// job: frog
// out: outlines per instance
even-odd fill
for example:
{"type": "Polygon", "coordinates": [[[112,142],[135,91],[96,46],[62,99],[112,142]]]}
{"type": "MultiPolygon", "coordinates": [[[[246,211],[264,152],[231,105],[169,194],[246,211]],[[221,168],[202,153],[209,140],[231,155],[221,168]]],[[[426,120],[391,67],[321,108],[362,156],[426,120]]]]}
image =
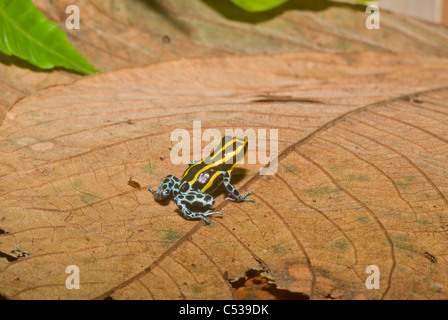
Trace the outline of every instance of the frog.
{"type": "Polygon", "coordinates": [[[198,161],[191,161],[180,179],[173,175],[169,175],[162,179],[159,184],[157,190],[148,187],[148,189],[153,195],[155,201],[162,202],[168,199],[173,199],[176,203],[178,208],[187,220],[202,219],[206,224],[210,224],[210,220],[206,217],[217,214],[222,214],[222,212],[209,209],[203,212],[197,210],[210,208],[216,203],[213,194],[219,186],[223,185],[229,194],[226,200],[236,202],[255,202],[254,198],[246,198],[253,192],[247,191],[243,196],[231,182],[231,174],[237,164],[241,162],[244,158],[248,149],[248,139],[229,136],[224,136],[220,142],[208,156],[198,161]]]}

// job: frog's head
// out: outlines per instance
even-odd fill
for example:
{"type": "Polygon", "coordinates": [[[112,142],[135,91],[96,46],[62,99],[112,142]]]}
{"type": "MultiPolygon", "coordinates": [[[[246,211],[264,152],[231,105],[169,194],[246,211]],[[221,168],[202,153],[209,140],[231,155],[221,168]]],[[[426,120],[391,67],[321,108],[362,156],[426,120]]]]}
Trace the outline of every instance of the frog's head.
{"type": "Polygon", "coordinates": [[[173,195],[178,185],[178,182],[170,178],[173,176],[168,176],[168,177],[161,181],[156,191],[155,192],[152,188],[148,188],[148,190],[152,192],[155,200],[158,202],[160,202],[173,195]]]}
{"type": "Polygon", "coordinates": [[[154,192],[153,193],[154,198],[157,202],[161,202],[162,201],[168,197],[169,197],[171,193],[169,188],[165,187],[161,186],[163,187],[158,186],[160,187],[154,192]]]}

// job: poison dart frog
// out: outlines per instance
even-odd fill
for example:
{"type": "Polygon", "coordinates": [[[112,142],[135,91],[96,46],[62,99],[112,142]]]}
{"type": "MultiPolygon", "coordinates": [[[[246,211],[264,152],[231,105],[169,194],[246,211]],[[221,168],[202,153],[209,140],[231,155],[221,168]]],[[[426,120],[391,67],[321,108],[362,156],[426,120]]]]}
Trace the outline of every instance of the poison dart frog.
{"type": "Polygon", "coordinates": [[[202,219],[208,224],[211,222],[205,217],[215,214],[222,214],[222,212],[210,210],[203,212],[198,212],[192,211],[196,208],[205,208],[213,206],[215,202],[215,198],[211,195],[222,183],[231,196],[225,199],[237,202],[250,201],[254,202],[256,200],[246,197],[252,192],[248,191],[243,197],[238,191],[230,182],[231,172],[235,167],[244,157],[247,152],[248,146],[248,140],[225,136],[217,147],[206,157],[199,161],[192,161],[184,173],[181,180],[171,174],[161,180],[156,191],[149,187],[148,190],[153,193],[155,201],[159,202],[172,197],[180,210],[187,219],[202,219]]]}

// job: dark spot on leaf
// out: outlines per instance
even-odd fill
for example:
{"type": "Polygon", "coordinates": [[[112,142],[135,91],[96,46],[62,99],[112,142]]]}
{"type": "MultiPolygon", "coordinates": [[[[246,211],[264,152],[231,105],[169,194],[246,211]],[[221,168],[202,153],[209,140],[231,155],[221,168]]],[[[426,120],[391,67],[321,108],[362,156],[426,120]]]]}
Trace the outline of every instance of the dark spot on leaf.
{"type": "Polygon", "coordinates": [[[235,280],[228,280],[234,290],[235,291],[247,289],[245,292],[244,299],[248,300],[253,299],[258,299],[258,295],[257,292],[266,292],[275,297],[276,300],[309,300],[309,296],[302,293],[292,292],[288,290],[282,289],[278,289],[276,283],[261,274],[267,272],[262,269],[260,270],[250,269],[246,272],[245,276],[235,280]]]}
{"type": "Polygon", "coordinates": [[[365,182],[369,181],[370,179],[369,177],[362,175],[352,175],[354,174],[348,176],[348,177],[350,181],[365,182]]]}
{"type": "Polygon", "coordinates": [[[342,251],[344,251],[348,249],[350,245],[350,243],[347,239],[343,238],[339,239],[338,239],[332,242],[332,247],[335,249],[342,251]]]}
{"type": "Polygon", "coordinates": [[[142,167],[141,170],[147,173],[152,173],[156,171],[157,169],[157,165],[153,163],[149,162],[149,163],[142,167]]]}
{"type": "Polygon", "coordinates": [[[428,252],[424,252],[424,256],[433,263],[437,263],[437,261],[436,257],[431,254],[428,252]]]}
{"type": "Polygon", "coordinates": [[[252,101],[252,102],[259,103],[267,103],[280,102],[287,103],[291,102],[304,103],[320,103],[320,101],[310,99],[302,98],[296,98],[289,96],[277,96],[265,95],[261,95],[257,97],[260,98],[252,101]]]}
{"type": "Polygon", "coordinates": [[[411,101],[411,97],[407,96],[403,97],[400,99],[406,101],[411,101]]]}
{"type": "Polygon", "coordinates": [[[15,257],[13,256],[0,251],[0,258],[5,258],[8,262],[12,262],[18,260],[19,257],[15,257]]]}
{"type": "Polygon", "coordinates": [[[127,184],[135,189],[136,189],[140,190],[141,188],[140,184],[137,182],[132,180],[132,178],[130,178],[127,184]]]}
{"type": "Polygon", "coordinates": [[[89,193],[85,193],[81,195],[80,196],[81,201],[87,204],[90,204],[95,202],[101,199],[99,196],[89,193]]]}
{"type": "Polygon", "coordinates": [[[162,39],[162,42],[165,43],[170,43],[171,41],[170,37],[168,35],[164,35],[162,39]]]}
{"type": "Polygon", "coordinates": [[[160,235],[161,238],[165,240],[174,242],[175,241],[179,240],[183,235],[183,233],[179,231],[175,230],[163,230],[160,235]]]}

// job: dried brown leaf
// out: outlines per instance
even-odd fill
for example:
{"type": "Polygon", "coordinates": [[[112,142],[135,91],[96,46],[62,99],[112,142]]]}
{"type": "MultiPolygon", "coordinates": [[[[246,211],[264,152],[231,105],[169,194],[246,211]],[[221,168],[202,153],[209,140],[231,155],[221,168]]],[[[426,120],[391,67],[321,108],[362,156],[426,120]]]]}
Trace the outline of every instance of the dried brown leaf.
{"type": "Polygon", "coordinates": [[[71,298],[203,299],[266,298],[231,286],[257,269],[254,281],[247,281],[247,287],[260,283],[260,289],[271,287],[314,299],[447,298],[447,215],[448,60],[426,56],[364,53],[338,55],[314,52],[251,57],[232,57],[184,60],[90,76],[70,85],[50,88],[19,101],[7,115],[0,131],[0,284],[0,294],[10,299],[71,298]],[[177,128],[192,129],[192,120],[202,120],[202,128],[279,129],[279,169],[275,176],[258,176],[259,165],[242,165],[246,173],[236,184],[239,189],[253,191],[256,202],[237,204],[224,201],[224,194],[218,197],[216,207],[223,211],[223,217],[214,217],[211,224],[184,220],[172,202],[164,206],[155,202],[146,188],[155,185],[167,174],[181,175],[186,166],[170,163],[170,133],[177,128]],[[68,290],[65,285],[67,265],[78,265],[81,276],[81,290],[68,290]],[[367,265],[377,265],[381,271],[380,290],[366,290],[367,265]]]}
{"type": "MultiPolygon", "coordinates": [[[[410,52],[445,57],[448,53],[448,40],[446,27],[387,12],[381,10],[381,30],[367,30],[364,26],[367,17],[364,6],[324,0],[291,0],[281,7],[264,13],[250,13],[230,4],[228,0],[192,0],[188,1],[166,0],[144,0],[122,1],[98,0],[77,0],[76,4],[80,10],[80,29],[67,30],[65,24],[67,18],[66,7],[74,4],[72,0],[33,0],[37,7],[49,18],[67,32],[70,42],[97,68],[102,71],[116,70],[124,67],[143,66],[158,62],[184,58],[218,56],[237,54],[258,54],[291,52],[295,51],[342,52],[374,51],[398,53],[410,52]]],[[[81,76],[58,69],[52,72],[40,70],[16,58],[0,55],[0,120],[15,101],[44,88],[71,83],[81,76]]]]}

